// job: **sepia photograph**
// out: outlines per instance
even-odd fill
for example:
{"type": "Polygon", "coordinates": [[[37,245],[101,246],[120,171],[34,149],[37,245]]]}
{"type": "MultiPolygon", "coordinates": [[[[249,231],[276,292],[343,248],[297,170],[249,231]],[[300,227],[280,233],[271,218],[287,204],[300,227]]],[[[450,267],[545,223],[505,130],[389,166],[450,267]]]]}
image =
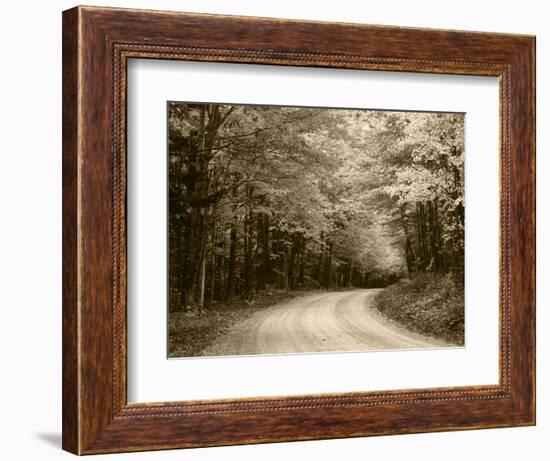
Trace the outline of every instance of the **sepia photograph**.
{"type": "Polygon", "coordinates": [[[167,105],[168,205],[168,358],[447,348],[463,347],[465,333],[464,312],[464,113],[230,104],[168,101],[167,105]]]}
{"type": "Polygon", "coordinates": [[[18,210],[5,242],[12,253],[6,311],[19,317],[7,322],[6,357],[15,364],[7,417],[30,428],[7,449],[42,459],[45,446],[79,455],[138,452],[147,459],[147,451],[203,448],[229,459],[279,461],[281,457],[323,460],[391,456],[432,461],[444,454],[461,461],[480,447],[502,461],[544,447],[536,396],[539,374],[536,308],[541,304],[540,238],[546,231],[536,213],[542,187],[550,182],[537,180],[537,91],[537,46],[550,36],[540,8],[500,9],[463,5],[450,11],[400,1],[399,7],[382,1],[362,9],[338,3],[328,10],[303,6],[298,10],[241,6],[158,10],[131,7],[74,6],[62,11],[39,6],[21,16],[39,35],[8,33],[36,53],[23,53],[6,96],[14,129],[7,129],[9,158],[22,163],[7,167],[7,206],[18,210]],[[40,123],[26,123],[30,105],[20,95],[33,95],[32,114],[40,123]],[[434,450],[418,450],[420,433],[431,439],[434,450]],[[22,417],[20,401],[32,403],[31,418],[22,417]],[[44,67],[45,48],[58,50],[44,67]],[[19,77],[26,64],[34,84],[19,77]],[[501,428],[472,436],[466,430],[501,428]],[[365,445],[359,437],[383,437],[365,445]],[[28,357],[39,357],[30,367],[22,362],[28,357]],[[445,436],[444,431],[463,431],[461,436],[445,436]],[[375,17],[377,24],[364,23],[361,17],[375,17]],[[327,440],[355,438],[353,443],[327,440]],[[21,283],[11,281],[20,270],[21,283]]]}

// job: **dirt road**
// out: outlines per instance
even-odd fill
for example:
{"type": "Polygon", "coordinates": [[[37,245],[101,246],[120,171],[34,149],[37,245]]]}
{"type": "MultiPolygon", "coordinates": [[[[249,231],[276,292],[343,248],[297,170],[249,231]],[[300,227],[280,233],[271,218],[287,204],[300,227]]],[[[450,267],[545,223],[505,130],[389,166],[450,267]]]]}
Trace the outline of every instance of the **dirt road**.
{"type": "Polygon", "coordinates": [[[378,349],[428,348],[446,346],[443,342],[411,332],[389,321],[373,307],[373,301],[378,289],[365,289],[360,290],[320,293],[296,298],[289,302],[273,306],[255,314],[248,319],[237,324],[224,336],[206,350],[204,355],[213,356],[269,354],[344,351],[356,351],[378,349]]]}

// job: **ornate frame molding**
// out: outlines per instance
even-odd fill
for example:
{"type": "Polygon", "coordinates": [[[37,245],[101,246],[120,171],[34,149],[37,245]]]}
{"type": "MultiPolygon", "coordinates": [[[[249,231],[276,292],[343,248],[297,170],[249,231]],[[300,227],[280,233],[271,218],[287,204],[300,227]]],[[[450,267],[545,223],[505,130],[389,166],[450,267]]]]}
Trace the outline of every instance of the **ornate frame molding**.
{"type": "Polygon", "coordinates": [[[535,373],[534,292],[534,199],[534,37],[295,21],[99,8],[79,7],[65,12],[63,18],[63,220],[64,233],[63,262],[63,447],[78,454],[246,443],[526,425],[534,424],[534,379],[535,373]],[[126,61],[134,58],[208,61],[496,76],[500,78],[501,240],[499,385],[399,391],[141,404],[126,403],[126,61]],[[308,36],[321,37],[313,45],[308,36]]]}

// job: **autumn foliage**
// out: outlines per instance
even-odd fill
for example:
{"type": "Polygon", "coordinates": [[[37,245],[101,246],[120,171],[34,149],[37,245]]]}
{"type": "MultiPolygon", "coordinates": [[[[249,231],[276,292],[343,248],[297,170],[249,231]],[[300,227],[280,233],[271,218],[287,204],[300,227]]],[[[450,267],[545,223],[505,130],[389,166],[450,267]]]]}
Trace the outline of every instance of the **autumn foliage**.
{"type": "Polygon", "coordinates": [[[205,306],[237,297],[248,300],[269,289],[288,290],[347,287],[383,287],[415,274],[449,274],[459,284],[464,272],[464,118],[462,114],[447,114],[233,105],[170,103],[168,109],[169,139],[169,304],[172,311],[205,306]]]}

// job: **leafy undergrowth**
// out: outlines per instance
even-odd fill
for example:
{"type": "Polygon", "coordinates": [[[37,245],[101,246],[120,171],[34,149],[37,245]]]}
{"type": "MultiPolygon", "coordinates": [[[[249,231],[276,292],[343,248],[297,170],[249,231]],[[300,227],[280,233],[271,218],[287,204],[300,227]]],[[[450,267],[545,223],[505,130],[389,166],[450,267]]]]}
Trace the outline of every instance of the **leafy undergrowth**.
{"type": "Polygon", "coordinates": [[[274,305],[311,292],[312,291],[294,291],[275,290],[258,293],[253,301],[247,301],[236,298],[232,300],[220,302],[215,302],[201,310],[192,310],[173,312],[169,312],[169,357],[194,357],[203,355],[206,348],[222,336],[234,325],[238,322],[246,319],[258,311],[274,305]]]}
{"type": "Polygon", "coordinates": [[[376,298],[376,306],[381,313],[413,331],[439,339],[455,345],[464,345],[464,288],[453,280],[451,275],[422,274],[410,279],[405,279],[384,289],[376,298]]]}

